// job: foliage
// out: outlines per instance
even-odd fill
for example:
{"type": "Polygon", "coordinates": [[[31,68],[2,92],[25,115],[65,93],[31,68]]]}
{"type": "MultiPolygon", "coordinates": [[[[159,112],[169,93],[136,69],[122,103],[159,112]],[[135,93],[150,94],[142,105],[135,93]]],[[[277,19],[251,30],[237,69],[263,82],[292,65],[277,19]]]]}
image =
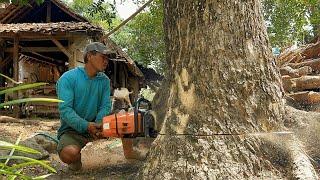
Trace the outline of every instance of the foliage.
{"type": "Polygon", "coordinates": [[[100,25],[106,29],[111,29],[114,25],[113,21],[117,19],[115,6],[114,4],[109,2],[105,2],[105,0],[97,0],[99,1],[91,0],[74,0],[69,3],[70,7],[77,13],[83,16],[92,22],[96,24],[100,25]]]}
{"type": "MultiPolygon", "coordinates": [[[[10,3],[23,5],[27,5],[29,2],[29,0],[0,0],[0,3],[10,3]]],[[[44,0],[35,0],[35,1],[38,5],[44,2],[44,0]]]]}
{"type": "Polygon", "coordinates": [[[56,170],[50,166],[48,164],[46,161],[33,159],[34,158],[30,158],[23,156],[12,156],[13,151],[17,150],[18,151],[25,153],[32,154],[40,154],[40,152],[30,148],[15,144],[12,144],[4,141],[0,141],[0,149],[12,149],[12,154],[11,152],[9,156],[0,156],[0,160],[8,160],[4,163],[0,163],[0,174],[5,175],[8,179],[12,179],[13,180],[17,177],[21,178],[22,179],[43,179],[51,175],[52,174],[48,174],[35,177],[31,177],[23,173],[23,168],[36,165],[39,165],[48,170],[49,172],[56,173],[56,170]],[[20,163],[18,163],[10,165],[7,164],[9,160],[9,159],[24,160],[20,163]]]}
{"type": "MultiPolygon", "coordinates": [[[[46,83],[38,83],[26,84],[22,84],[19,82],[17,82],[10,78],[0,73],[0,76],[4,77],[9,80],[13,82],[14,84],[18,84],[18,86],[10,88],[6,88],[6,89],[0,91],[0,95],[5,94],[12,93],[16,91],[28,89],[37,87],[40,86],[48,84],[46,83]]],[[[64,102],[62,101],[57,99],[45,98],[25,98],[21,99],[18,99],[2,103],[0,103],[0,108],[9,105],[17,104],[29,102],[64,102]]]]}
{"type": "Polygon", "coordinates": [[[320,15],[320,5],[319,0],[263,0],[264,16],[266,21],[268,33],[272,46],[276,46],[283,47],[291,45],[295,42],[302,44],[307,43],[312,40],[315,36],[319,35],[320,15]]]}
{"type": "Polygon", "coordinates": [[[159,73],[164,73],[165,65],[165,52],[164,35],[162,23],[163,19],[163,7],[162,0],[154,0],[147,9],[146,11],[142,12],[129,22],[127,27],[124,28],[113,36],[115,40],[121,47],[125,48],[130,56],[136,61],[146,66],[150,66],[156,69],[159,73]]]}
{"type": "MultiPolygon", "coordinates": [[[[264,15],[270,40],[273,47],[285,47],[294,43],[303,44],[309,42],[320,34],[320,4],[319,0],[263,0],[264,15]]],[[[147,9],[129,22],[127,26],[123,27],[120,31],[111,36],[119,45],[125,49],[132,58],[145,66],[150,66],[154,68],[159,72],[163,74],[165,69],[165,48],[162,23],[163,17],[163,9],[162,0],[154,0],[147,9]]],[[[115,0],[75,0],[71,1],[63,0],[76,12],[82,15],[94,23],[100,25],[106,29],[110,30],[121,22],[121,19],[117,16],[115,6],[115,0]]],[[[143,0],[135,0],[134,2],[140,5],[146,1],[143,0]]],[[[28,0],[11,0],[14,2],[24,3],[28,0]]],[[[121,0],[122,3],[129,0],[121,0]]],[[[37,0],[38,3],[44,0],[37,0]]]]}
{"type": "Polygon", "coordinates": [[[140,92],[140,95],[151,102],[153,99],[155,95],[155,92],[152,90],[148,88],[149,89],[142,88],[140,92]]]}
{"type": "MultiPolygon", "coordinates": [[[[18,145],[20,139],[19,137],[15,145],[4,141],[0,141],[0,149],[12,149],[9,156],[0,156],[0,174],[4,175],[8,177],[8,179],[14,179],[18,177],[21,179],[43,179],[49,176],[51,174],[41,175],[43,176],[32,177],[28,176],[23,173],[23,168],[36,165],[40,165],[51,172],[57,173],[55,172],[57,171],[47,164],[47,162],[34,159],[23,156],[11,156],[15,150],[26,153],[37,154],[41,153],[33,149],[18,145]],[[9,158],[10,159],[22,160],[26,162],[10,165],[8,165],[9,158]],[[1,163],[1,160],[6,160],[6,163],[1,163]]],[[[5,89],[0,91],[0,95],[2,94],[6,94],[21,90],[33,88],[47,84],[48,83],[41,83],[25,84],[15,81],[11,78],[0,73],[0,77],[1,76],[7,79],[18,86],[10,88],[5,89]]],[[[18,99],[0,104],[0,108],[9,105],[22,103],[27,102],[39,101],[50,102],[62,102],[61,100],[45,98],[26,98],[22,99],[18,99]]]]}

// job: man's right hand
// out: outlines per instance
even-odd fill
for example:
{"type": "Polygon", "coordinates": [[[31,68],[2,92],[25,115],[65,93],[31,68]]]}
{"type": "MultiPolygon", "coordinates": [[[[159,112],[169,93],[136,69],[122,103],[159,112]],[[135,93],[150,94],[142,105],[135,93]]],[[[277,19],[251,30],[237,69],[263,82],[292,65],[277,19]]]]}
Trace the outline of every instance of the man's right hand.
{"type": "Polygon", "coordinates": [[[100,138],[101,138],[102,129],[102,125],[100,124],[95,123],[93,122],[89,122],[87,129],[88,133],[96,140],[100,138]]]}

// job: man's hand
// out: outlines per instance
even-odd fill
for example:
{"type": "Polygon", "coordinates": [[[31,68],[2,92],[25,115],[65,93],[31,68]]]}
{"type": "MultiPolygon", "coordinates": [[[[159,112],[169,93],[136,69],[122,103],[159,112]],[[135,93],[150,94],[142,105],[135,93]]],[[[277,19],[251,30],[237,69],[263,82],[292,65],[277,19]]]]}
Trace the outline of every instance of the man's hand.
{"type": "Polygon", "coordinates": [[[88,125],[87,129],[89,134],[95,139],[93,140],[96,140],[102,138],[102,124],[98,124],[93,122],[90,122],[88,125]]]}

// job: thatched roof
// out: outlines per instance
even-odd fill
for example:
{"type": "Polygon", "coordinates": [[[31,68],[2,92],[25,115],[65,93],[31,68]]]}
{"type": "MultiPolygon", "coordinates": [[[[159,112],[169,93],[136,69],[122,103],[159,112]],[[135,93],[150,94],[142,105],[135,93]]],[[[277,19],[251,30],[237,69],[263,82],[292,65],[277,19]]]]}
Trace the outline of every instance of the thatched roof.
{"type": "Polygon", "coordinates": [[[10,23],[31,22],[36,22],[35,19],[37,19],[39,23],[41,22],[45,22],[45,19],[40,19],[46,17],[42,15],[45,14],[47,10],[46,8],[49,3],[52,9],[52,22],[72,21],[79,22],[88,22],[88,20],[80,15],[74,12],[69,8],[62,2],[58,0],[45,0],[45,2],[39,5],[36,4],[34,0],[30,0],[28,5],[23,5],[25,6],[19,5],[11,4],[5,8],[3,12],[0,15],[0,23],[6,24],[10,23]]]}
{"type": "MultiPolygon", "coordinates": [[[[11,42],[13,37],[19,34],[19,38],[22,42],[25,39],[36,41],[43,38],[50,41],[50,37],[60,35],[61,40],[68,40],[63,38],[65,38],[69,35],[77,35],[81,37],[84,35],[94,37],[95,40],[101,37],[103,33],[103,29],[90,23],[87,19],[74,12],[59,0],[46,0],[40,5],[36,4],[34,0],[30,0],[28,5],[23,6],[19,5],[11,4],[0,12],[0,38],[5,38],[11,42]]],[[[123,61],[127,66],[130,72],[134,75],[143,78],[143,74],[139,69],[131,58],[119,47],[112,41],[108,38],[106,45],[117,52],[117,57],[116,61],[123,61]]],[[[59,52],[54,52],[54,57],[57,58],[57,53],[62,54],[59,52]]],[[[63,53],[59,59],[65,59],[63,53]]],[[[44,44],[37,44],[38,47],[44,44]]],[[[27,46],[21,45],[22,46],[28,48],[27,46]]]]}
{"type": "Polygon", "coordinates": [[[58,22],[56,23],[29,23],[9,24],[0,24],[0,33],[12,33],[31,32],[48,33],[52,34],[62,32],[76,32],[97,33],[101,33],[103,29],[99,27],[91,24],[87,22],[58,22]]]}

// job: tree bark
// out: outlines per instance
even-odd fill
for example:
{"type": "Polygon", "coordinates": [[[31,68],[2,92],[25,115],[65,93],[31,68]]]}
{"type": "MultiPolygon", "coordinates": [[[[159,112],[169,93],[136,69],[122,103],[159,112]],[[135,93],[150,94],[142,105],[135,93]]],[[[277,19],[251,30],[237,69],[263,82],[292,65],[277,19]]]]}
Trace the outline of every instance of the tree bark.
{"type": "Polygon", "coordinates": [[[260,149],[262,140],[251,132],[270,132],[280,130],[284,113],[282,99],[280,74],[277,70],[269,47],[266,30],[262,17],[260,3],[256,0],[243,1],[187,0],[178,0],[174,1],[164,0],[165,16],[165,39],[167,47],[167,61],[169,69],[169,94],[161,133],[154,142],[144,168],[140,174],[141,178],[150,179],[218,179],[279,178],[283,176],[263,155],[260,149]]]}

